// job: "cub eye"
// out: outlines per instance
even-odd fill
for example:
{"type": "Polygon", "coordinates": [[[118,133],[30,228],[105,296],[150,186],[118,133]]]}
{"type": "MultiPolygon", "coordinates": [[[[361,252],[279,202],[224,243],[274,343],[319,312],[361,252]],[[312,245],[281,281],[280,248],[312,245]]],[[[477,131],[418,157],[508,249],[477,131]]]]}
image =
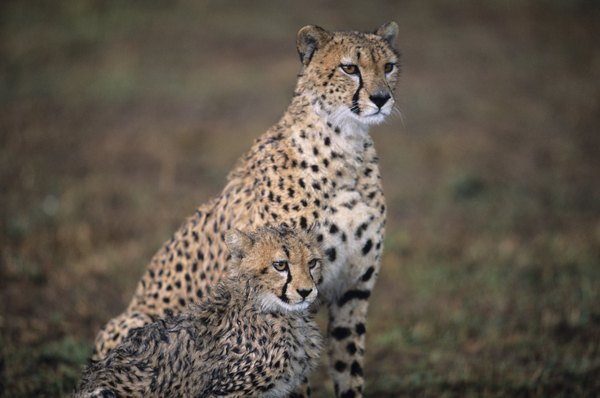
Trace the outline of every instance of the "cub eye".
{"type": "Polygon", "coordinates": [[[318,259],[312,259],[311,261],[310,259],[308,266],[309,264],[309,269],[313,269],[318,265],[320,260],[318,259]]]}
{"type": "Polygon", "coordinates": [[[288,262],[284,260],[280,261],[274,261],[272,264],[273,267],[276,271],[281,272],[287,270],[288,266],[288,262]]]}
{"type": "Polygon", "coordinates": [[[384,71],[385,73],[389,73],[393,70],[395,65],[392,63],[386,63],[384,67],[384,71]]]}
{"type": "Polygon", "coordinates": [[[350,75],[354,75],[359,73],[359,70],[357,65],[353,64],[348,64],[344,65],[340,65],[341,69],[346,73],[350,75]]]}

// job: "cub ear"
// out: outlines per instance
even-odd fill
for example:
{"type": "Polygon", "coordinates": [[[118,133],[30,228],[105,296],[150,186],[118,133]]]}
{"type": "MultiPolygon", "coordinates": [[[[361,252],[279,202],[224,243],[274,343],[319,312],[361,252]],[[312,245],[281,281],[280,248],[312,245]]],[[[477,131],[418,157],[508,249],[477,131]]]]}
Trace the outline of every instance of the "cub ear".
{"type": "Polygon", "coordinates": [[[396,22],[392,21],[384,24],[379,27],[375,32],[375,34],[380,36],[392,46],[394,46],[394,42],[398,34],[399,28],[396,22]]]}
{"type": "Polygon", "coordinates": [[[306,236],[311,240],[313,244],[317,244],[317,247],[321,245],[316,243],[318,241],[317,237],[319,234],[321,227],[321,225],[319,221],[315,221],[314,223],[310,225],[308,229],[306,231],[306,236]]]}
{"type": "Polygon", "coordinates": [[[239,258],[243,258],[247,252],[251,249],[254,243],[252,238],[247,234],[237,229],[232,230],[227,232],[225,236],[225,242],[232,256],[239,258]]]}
{"type": "Polygon", "coordinates": [[[323,47],[326,43],[332,39],[332,34],[320,27],[313,25],[309,25],[302,28],[298,31],[296,44],[300,59],[304,66],[307,66],[310,62],[316,50],[323,47]]]}
{"type": "Polygon", "coordinates": [[[320,222],[318,221],[316,221],[310,225],[306,231],[306,233],[312,237],[316,237],[317,234],[321,226],[320,222]]]}

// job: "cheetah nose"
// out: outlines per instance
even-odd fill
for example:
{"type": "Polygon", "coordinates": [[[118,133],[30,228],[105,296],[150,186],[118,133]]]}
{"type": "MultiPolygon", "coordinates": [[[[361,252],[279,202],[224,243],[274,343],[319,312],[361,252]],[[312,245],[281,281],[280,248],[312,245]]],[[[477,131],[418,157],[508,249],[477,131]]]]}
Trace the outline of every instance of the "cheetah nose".
{"type": "Polygon", "coordinates": [[[383,95],[373,95],[369,96],[369,98],[378,108],[382,108],[385,104],[391,97],[387,94],[383,95]]]}
{"type": "Polygon", "coordinates": [[[313,289],[296,289],[299,295],[304,299],[311,293],[313,289]]]}

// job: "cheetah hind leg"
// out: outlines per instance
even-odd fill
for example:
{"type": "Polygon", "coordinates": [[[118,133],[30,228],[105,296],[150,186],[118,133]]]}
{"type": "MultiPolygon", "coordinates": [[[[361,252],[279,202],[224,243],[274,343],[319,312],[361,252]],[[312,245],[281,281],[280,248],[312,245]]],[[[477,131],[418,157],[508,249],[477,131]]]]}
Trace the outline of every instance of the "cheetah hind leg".
{"type": "Polygon", "coordinates": [[[100,331],[95,338],[95,348],[92,357],[94,361],[103,359],[113,349],[120,344],[127,335],[130,330],[141,327],[154,321],[149,315],[148,315],[138,311],[126,311],[108,322],[100,331]]]}

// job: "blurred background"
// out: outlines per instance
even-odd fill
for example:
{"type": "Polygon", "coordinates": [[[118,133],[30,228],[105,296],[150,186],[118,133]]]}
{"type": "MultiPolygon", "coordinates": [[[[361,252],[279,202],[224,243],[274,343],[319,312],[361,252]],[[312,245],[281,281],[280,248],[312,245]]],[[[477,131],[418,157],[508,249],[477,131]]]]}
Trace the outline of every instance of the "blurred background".
{"type": "MultiPolygon", "coordinates": [[[[382,272],[371,302],[365,371],[367,394],[372,397],[421,396],[594,396],[600,392],[600,169],[600,4],[596,1],[314,1],[282,2],[270,1],[3,1],[0,12],[0,396],[63,396],[71,391],[92,349],[93,336],[102,325],[126,306],[150,257],[195,208],[220,191],[228,171],[256,137],[277,121],[289,102],[300,66],[294,45],[297,29],[311,23],[333,30],[373,30],[390,19],[400,23],[398,46],[403,55],[403,76],[397,95],[403,115],[371,130],[380,156],[389,217],[382,272]]],[[[331,396],[331,386],[321,371],[314,379],[316,397],[331,396]]]]}

